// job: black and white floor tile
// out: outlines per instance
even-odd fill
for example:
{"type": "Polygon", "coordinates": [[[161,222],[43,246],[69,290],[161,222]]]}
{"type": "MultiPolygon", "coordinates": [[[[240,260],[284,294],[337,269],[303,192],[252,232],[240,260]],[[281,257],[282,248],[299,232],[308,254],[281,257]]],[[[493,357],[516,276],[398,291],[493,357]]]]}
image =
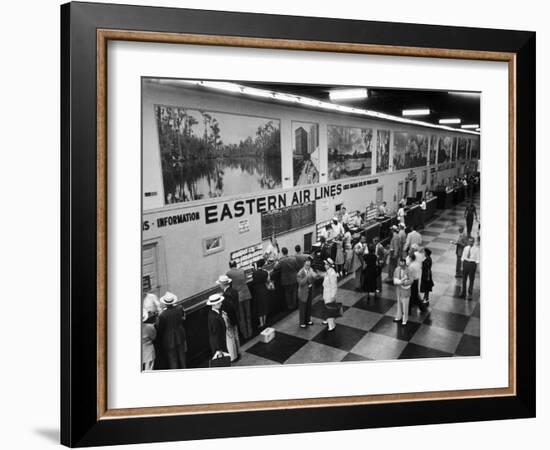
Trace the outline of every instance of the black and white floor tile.
{"type": "MultiPolygon", "coordinates": [[[[456,259],[454,246],[450,241],[458,236],[458,226],[464,223],[464,203],[452,209],[437,212],[433,220],[421,231],[424,246],[432,249],[434,287],[428,309],[424,314],[414,309],[406,326],[392,322],[396,312],[395,288],[385,282],[380,296],[367,298],[365,294],[354,290],[355,282],[353,275],[339,282],[338,299],[344,306],[344,315],[336,320],[337,326],[333,332],[328,332],[322,322],[323,309],[322,299],[318,298],[314,301],[312,312],[314,325],[304,329],[299,327],[297,310],[272,326],[276,331],[275,338],[267,344],[262,342],[256,337],[242,347],[242,358],[235,364],[245,366],[258,365],[318,363],[350,361],[431,358],[480,355],[480,308],[479,271],[476,277],[473,300],[469,301],[458,297],[462,282],[462,278],[455,278],[456,259]]],[[[479,196],[474,196],[474,203],[479,212],[479,196]]]]}

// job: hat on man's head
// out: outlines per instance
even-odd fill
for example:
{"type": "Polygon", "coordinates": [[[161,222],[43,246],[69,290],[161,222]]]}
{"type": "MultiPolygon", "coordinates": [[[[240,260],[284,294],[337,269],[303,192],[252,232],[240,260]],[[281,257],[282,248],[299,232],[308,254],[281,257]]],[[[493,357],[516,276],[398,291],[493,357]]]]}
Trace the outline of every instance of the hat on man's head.
{"type": "Polygon", "coordinates": [[[210,295],[206,303],[207,306],[214,306],[220,304],[224,299],[224,297],[220,294],[212,294],[214,295],[210,295]]]}
{"type": "Polygon", "coordinates": [[[398,226],[394,225],[391,227],[392,230],[397,231],[399,230],[398,226]]]}
{"type": "Polygon", "coordinates": [[[406,228],[406,225],[405,224],[400,222],[399,225],[399,227],[404,228],[402,229],[406,228]]]}
{"type": "Polygon", "coordinates": [[[225,286],[231,283],[233,281],[226,275],[220,275],[217,281],[215,282],[219,285],[221,285],[225,286]]]}
{"type": "Polygon", "coordinates": [[[328,258],[324,261],[332,267],[334,267],[334,261],[330,258],[328,258]]]}
{"type": "Polygon", "coordinates": [[[167,291],[160,299],[161,303],[168,306],[174,305],[178,300],[177,296],[176,295],[172,293],[167,291]]]}

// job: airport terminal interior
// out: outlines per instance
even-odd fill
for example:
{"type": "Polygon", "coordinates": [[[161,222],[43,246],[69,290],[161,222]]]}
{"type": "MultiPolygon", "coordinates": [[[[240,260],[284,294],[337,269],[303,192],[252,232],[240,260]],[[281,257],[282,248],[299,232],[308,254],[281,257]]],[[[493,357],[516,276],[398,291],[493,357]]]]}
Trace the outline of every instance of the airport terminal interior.
{"type": "Polygon", "coordinates": [[[142,370],[198,369],[251,366],[381,361],[406,359],[481,356],[481,163],[480,93],[351,86],[275,84],[254,82],[143,78],[142,83],[142,370]]]}

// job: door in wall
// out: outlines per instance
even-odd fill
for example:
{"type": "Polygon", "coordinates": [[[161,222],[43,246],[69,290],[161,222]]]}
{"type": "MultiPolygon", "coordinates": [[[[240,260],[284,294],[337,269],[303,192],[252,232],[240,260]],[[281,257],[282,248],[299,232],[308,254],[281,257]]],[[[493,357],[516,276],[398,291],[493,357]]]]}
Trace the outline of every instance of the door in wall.
{"type": "Polygon", "coordinates": [[[304,253],[311,253],[312,247],[312,239],[313,233],[311,232],[304,234],[304,253]]]}

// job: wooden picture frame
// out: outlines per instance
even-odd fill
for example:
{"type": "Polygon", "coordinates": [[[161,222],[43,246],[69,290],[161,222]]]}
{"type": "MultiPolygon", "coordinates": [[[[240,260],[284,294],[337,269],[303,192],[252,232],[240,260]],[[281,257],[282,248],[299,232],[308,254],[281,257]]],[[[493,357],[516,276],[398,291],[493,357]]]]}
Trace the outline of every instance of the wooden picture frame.
{"type": "Polygon", "coordinates": [[[270,15],[85,3],[69,3],[61,7],[61,138],[62,146],[61,169],[61,262],[62,311],[61,316],[61,442],[68,447],[260,435],[438,423],[535,417],[535,257],[535,150],[535,33],[530,32],[270,15]],[[107,196],[106,43],[111,40],[278,49],[483,60],[507,62],[509,69],[509,241],[509,383],[507,388],[344,397],[309,398],[271,401],[142,408],[114,410],[107,406],[106,316],[107,226],[106,214],[107,196]]]}

